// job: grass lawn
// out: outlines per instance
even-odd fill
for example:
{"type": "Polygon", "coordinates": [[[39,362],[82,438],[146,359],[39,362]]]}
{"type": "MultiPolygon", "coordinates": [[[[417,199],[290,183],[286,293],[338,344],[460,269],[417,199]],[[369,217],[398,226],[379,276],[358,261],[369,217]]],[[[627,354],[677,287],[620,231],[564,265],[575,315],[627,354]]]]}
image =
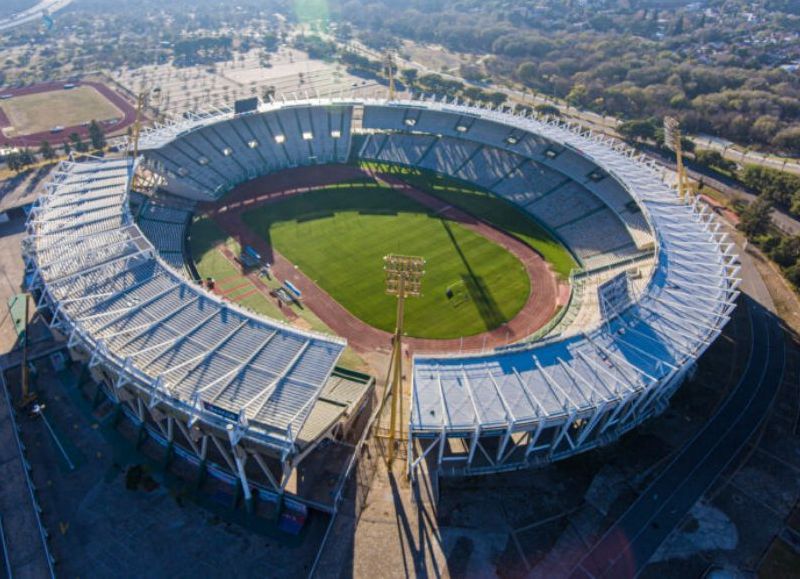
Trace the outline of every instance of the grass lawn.
{"type": "Polygon", "coordinates": [[[211,277],[218,281],[217,288],[222,291],[233,290],[226,294],[226,298],[259,314],[282,320],[285,319],[279,308],[265,296],[259,292],[248,295],[255,287],[217,248],[222,244],[227,245],[235,254],[239,252],[238,244],[232,239],[209,218],[201,218],[193,223],[191,230],[190,250],[199,274],[204,278],[211,277]],[[234,290],[246,283],[243,288],[234,290]]]}
{"type": "Polygon", "coordinates": [[[427,261],[422,297],[408,300],[406,307],[406,329],[409,336],[436,338],[453,338],[477,334],[499,326],[514,317],[527,301],[530,289],[529,280],[522,264],[506,250],[464,227],[430,214],[427,208],[388,188],[354,185],[348,188],[332,188],[288,198],[247,212],[243,217],[248,226],[265,237],[278,250],[352,313],[371,325],[389,331],[395,328],[395,299],[384,292],[383,256],[392,253],[424,256],[427,261]]]}
{"type": "MultiPolygon", "coordinates": [[[[19,96],[3,101],[0,105],[18,134],[22,136],[47,131],[56,126],[70,127],[94,120],[99,121],[122,117],[123,113],[94,88],[89,86],[80,86],[70,90],[58,90],[19,96]]],[[[61,139],[66,139],[68,135],[56,135],[61,139]]]]}
{"type": "MultiPolygon", "coordinates": [[[[250,293],[254,287],[245,276],[220,253],[218,247],[223,244],[227,246],[235,253],[240,252],[238,243],[232,239],[209,218],[201,218],[192,223],[190,249],[197,269],[202,278],[211,277],[218,281],[217,288],[223,291],[233,290],[226,297],[254,312],[286,323],[287,319],[284,313],[275,303],[260,292],[250,293]],[[245,282],[249,284],[242,289],[236,289],[245,282]]],[[[304,320],[312,330],[330,334],[332,330],[309,308],[294,308],[295,312],[304,320]]],[[[339,362],[347,368],[366,370],[365,362],[348,346],[339,362]]],[[[265,283],[273,290],[281,285],[277,281],[264,279],[265,283]]]]}
{"type": "Polygon", "coordinates": [[[572,255],[561,243],[530,215],[511,203],[479,188],[457,180],[442,176],[432,172],[394,165],[368,162],[361,165],[383,172],[396,174],[408,183],[474,215],[513,235],[542,255],[545,260],[552,265],[554,271],[563,278],[568,278],[571,270],[580,267],[572,255]]]}
{"type": "Polygon", "coordinates": [[[211,277],[217,280],[223,280],[241,275],[240,270],[228,261],[217,249],[222,244],[227,245],[236,255],[240,250],[237,242],[231,238],[209,218],[200,218],[191,225],[190,236],[190,252],[199,273],[203,278],[211,277]]]}

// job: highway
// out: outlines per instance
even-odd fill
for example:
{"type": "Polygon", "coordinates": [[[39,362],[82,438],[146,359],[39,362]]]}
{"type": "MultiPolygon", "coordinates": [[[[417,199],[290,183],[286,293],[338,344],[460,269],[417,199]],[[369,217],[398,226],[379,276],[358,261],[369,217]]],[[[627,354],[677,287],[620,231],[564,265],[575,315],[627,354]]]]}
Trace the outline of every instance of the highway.
{"type": "Polygon", "coordinates": [[[40,0],[35,6],[4,19],[0,20],[0,31],[7,30],[25,24],[41,20],[44,12],[51,14],[66,7],[71,4],[72,0],[40,0]]]}
{"type": "Polygon", "coordinates": [[[765,417],[781,383],[785,362],[785,341],[780,322],[768,308],[772,305],[766,288],[745,253],[742,257],[746,290],[751,295],[743,294],[740,307],[747,307],[752,331],[751,353],[745,371],[737,385],[717,412],[705,425],[674,457],[662,473],[641,495],[580,561],[571,574],[571,578],[602,577],[626,578],[637,576],[663,542],[737,455],[765,417]]]}
{"type": "Polygon", "coordinates": [[[765,154],[754,151],[743,150],[733,142],[707,135],[692,136],[692,139],[699,148],[714,150],[720,153],[727,159],[738,162],[743,164],[747,163],[764,165],[768,167],[793,173],[800,174],[800,162],[796,159],[765,154]]]}
{"type": "MultiPolygon", "coordinates": [[[[740,200],[749,203],[754,202],[758,195],[745,190],[740,186],[736,186],[703,172],[687,167],[687,175],[693,180],[698,181],[702,180],[705,184],[718,191],[732,201],[740,200]]],[[[800,235],[800,220],[777,208],[773,208],[771,215],[774,225],[784,233],[790,235],[800,235]]],[[[674,162],[652,151],[647,151],[647,154],[663,167],[673,172],[677,170],[674,162]]]]}

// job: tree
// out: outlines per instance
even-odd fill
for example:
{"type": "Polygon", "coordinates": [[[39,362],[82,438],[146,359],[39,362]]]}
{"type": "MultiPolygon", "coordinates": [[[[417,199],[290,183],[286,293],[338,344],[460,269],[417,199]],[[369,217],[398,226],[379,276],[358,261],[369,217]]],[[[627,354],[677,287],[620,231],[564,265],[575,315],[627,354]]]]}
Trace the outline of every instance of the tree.
{"type": "Polygon", "coordinates": [[[648,120],[632,120],[621,123],[616,130],[626,139],[635,141],[646,140],[655,140],[656,136],[656,128],[652,121],[648,120]]]}
{"type": "Polygon", "coordinates": [[[106,145],[106,141],[104,133],[99,124],[94,120],[92,120],[89,126],[88,132],[91,145],[94,150],[100,150],[104,149],[106,145]]]}
{"type": "Polygon", "coordinates": [[[577,107],[586,105],[589,95],[586,85],[582,84],[575,84],[566,97],[567,102],[572,105],[577,107]]]}
{"type": "Polygon", "coordinates": [[[784,273],[787,280],[795,286],[795,287],[800,288],[800,263],[797,263],[786,269],[784,273]]]}
{"type": "Polygon", "coordinates": [[[496,107],[501,105],[506,102],[508,97],[504,92],[495,91],[488,94],[487,97],[488,101],[496,107]]]}
{"type": "Polygon", "coordinates": [[[47,160],[51,160],[56,157],[56,152],[47,140],[46,140],[41,143],[39,150],[39,153],[43,159],[47,160]]]}
{"type": "Polygon", "coordinates": [[[418,77],[418,70],[414,68],[408,68],[401,71],[401,77],[404,83],[409,86],[413,85],[416,81],[418,77]]]}
{"type": "Polygon", "coordinates": [[[737,174],[743,184],[774,203],[779,207],[787,209],[795,215],[800,209],[800,177],[786,172],[756,165],[747,165],[737,174]]]}
{"type": "Polygon", "coordinates": [[[72,143],[73,148],[78,152],[86,152],[88,149],[87,145],[83,142],[80,136],[77,132],[74,132],[69,135],[69,138],[72,143]]]}
{"type": "Polygon", "coordinates": [[[459,70],[460,76],[466,80],[472,82],[481,82],[485,77],[484,73],[479,66],[470,64],[461,64],[459,70]]]}
{"type": "Polygon", "coordinates": [[[795,154],[800,153],[800,127],[795,126],[795,127],[786,128],[778,133],[775,137],[774,142],[775,145],[782,148],[791,153],[795,154]]]}
{"type": "Polygon", "coordinates": [[[795,264],[800,258],[800,236],[794,236],[792,237],[783,237],[778,244],[770,253],[770,255],[774,261],[783,267],[789,267],[795,264]]]}
{"type": "Polygon", "coordinates": [[[676,20],[672,33],[675,36],[683,34],[685,27],[685,15],[681,14],[676,20]]]}
{"type": "Polygon", "coordinates": [[[740,222],[737,227],[750,238],[754,238],[763,235],[767,233],[772,223],[771,218],[772,203],[767,199],[763,197],[759,197],[754,201],[740,214],[740,222]]]}
{"type": "Polygon", "coordinates": [[[71,153],[72,149],[70,143],[66,140],[63,144],[63,149],[65,156],[69,157],[71,153]]]}
{"type": "Polygon", "coordinates": [[[695,160],[700,164],[711,168],[715,168],[725,172],[734,172],[736,169],[736,163],[723,158],[721,154],[717,151],[709,150],[700,150],[695,155],[695,160]]]}
{"type": "Polygon", "coordinates": [[[559,109],[556,106],[548,104],[539,104],[534,107],[534,110],[541,115],[548,116],[559,117],[561,113],[559,109]]]}
{"type": "Polygon", "coordinates": [[[33,153],[30,149],[26,147],[19,153],[20,161],[22,168],[24,168],[35,163],[36,159],[33,153]]]}
{"type": "Polygon", "coordinates": [[[22,166],[20,156],[18,150],[11,150],[6,156],[5,160],[9,170],[13,171],[17,173],[21,170],[22,166]]]}
{"type": "Polygon", "coordinates": [[[515,73],[518,79],[523,83],[527,85],[533,85],[538,80],[539,74],[537,65],[533,62],[529,61],[525,61],[518,66],[515,73]]]}

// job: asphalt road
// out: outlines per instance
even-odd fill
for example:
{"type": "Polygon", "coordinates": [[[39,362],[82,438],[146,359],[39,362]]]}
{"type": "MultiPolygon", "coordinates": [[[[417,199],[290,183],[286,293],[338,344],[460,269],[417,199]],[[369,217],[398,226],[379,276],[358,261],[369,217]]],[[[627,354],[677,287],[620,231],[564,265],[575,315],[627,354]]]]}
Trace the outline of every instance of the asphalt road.
{"type": "Polygon", "coordinates": [[[40,0],[35,6],[4,19],[0,19],[0,30],[7,30],[25,24],[42,20],[45,11],[52,15],[53,13],[66,7],[73,1],[71,0],[40,0]]]}
{"type": "Polygon", "coordinates": [[[572,573],[572,578],[595,577],[632,578],[641,572],[657,549],[738,453],[764,418],[781,382],[785,359],[783,332],[776,317],[758,302],[746,297],[741,307],[747,307],[752,327],[753,340],[751,354],[744,374],[724,404],[697,435],[679,452],[665,470],[623,515],[581,561],[572,573]]]}
{"type": "MultiPolygon", "coordinates": [[[[690,178],[698,181],[702,179],[705,184],[719,191],[732,200],[742,200],[748,203],[755,201],[757,195],[746,190],[739,186],[733,186],[729,183],[689,167],[686,172],[690,178]]],[[[790,235],[800,235],[800,220],[778,209],[773,209],[772,214],[773,223],[783,232],[790,235]]],[[[658,164],[672,171],[676,171],[675,163],[651,151],[647,151],[648,156],[652,157],[658,164]]]]}

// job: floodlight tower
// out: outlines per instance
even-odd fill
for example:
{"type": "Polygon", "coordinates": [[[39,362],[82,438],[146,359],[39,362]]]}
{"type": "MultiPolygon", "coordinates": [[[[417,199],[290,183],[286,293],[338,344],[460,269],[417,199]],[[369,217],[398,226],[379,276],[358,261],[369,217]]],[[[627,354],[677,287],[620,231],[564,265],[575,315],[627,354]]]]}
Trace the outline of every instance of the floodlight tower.
{"type": "Polygon", "coordinates": [[[138,157],[139,147],[139,141],[141,132],[142,116],[147,96],[147,91],[142,91],[137,96],[137,104],[135,121],[133,126],[132,139],[132,157],[134,160],[138,157]]]}
{"type": "Polygon", "coordinates": [[[388,97],[391,102],[395,99],[395,77],[397,70],[394,54],[391,50],[387,50],[384,57],[384,70],[389,83],[389,88],[388,97]]]}
{"type": "Polygon", "coordinates": [[[425,273],[425,259],[421,257],[397,255],[391,254],[384,257],[384,265],[386,293],[397,297],[396,329],[394,334],[392,358],[390,364],[391,384],[390,388],[391,404],[388,462],[390,466],[394,457],[394,448],[396,440],[402,437],[402,391],[403,381],[402,358],[402,341],[404,318],[404,302],[407,297],[419,297],[421,293],[421,280],[425,273]]]}
{"type": "Polygon", "coordinates": [[[664,122],[664,139],[666,147],[675,152],[676,156],[678,181],[678,192],[680,200],[685,200],[687,195],[687,179],[683,159],[680,124],[678,120],[673,117],[665,117],[664,122]]]}

